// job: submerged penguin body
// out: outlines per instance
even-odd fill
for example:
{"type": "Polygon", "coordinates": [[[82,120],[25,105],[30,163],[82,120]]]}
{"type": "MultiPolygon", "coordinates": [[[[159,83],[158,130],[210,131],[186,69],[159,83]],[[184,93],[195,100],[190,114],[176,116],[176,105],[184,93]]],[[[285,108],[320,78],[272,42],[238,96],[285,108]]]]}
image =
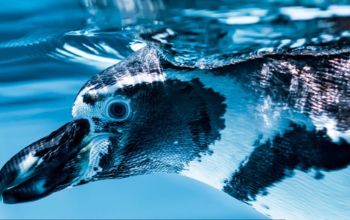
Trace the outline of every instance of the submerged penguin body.
{"type": "MultiPolygon", "coordinates": [[[[340,219],[350,214],[344,208],[350,195],[346,189],[346,179],[350,177],[350,170],[345,168],[350,164],[350,153],[349,124],[343,122],[349,120],[347,110],[350,106],[348,81],[338,80],[349,77],[348,70],[339,73],[338,78],[329,74],[337,74],[335,69],[329,69],[322,75],[315,72],[307,76],[303,75],[302,69],[293,68],[286,71],[291,65],[287,60],[279,61],[280,72],[277,72],[278,66],[272,66],[269,62],[276,63],[276,60],[269,58],[267,62],[261,62],[261,69],[251,68],[250,76],[246,64],[241,64],[245,69],[203,70],[180,74],[176,72],[168,75],[186,82],[197,78],[206,86],[221,94],[225,97],[226,110],[224,115],[225,127],[220,133],[220,140],[209,146],[213,154],[206,154],[190,162],[180,174],[193,178],[222,190],[236,198],[249,204],[259,211],[274,218],[301,219],[321,219],[327,216],[335,216],[340,219]],[[331,106],[335,106],[333,113],[326,110],[331,106]],[[339,97],[337,101],[328,100],[335,96],[339,97]],[[314,82],[302,82],[303,78],[314,82]],[[327,90],[331,90],[331,94],[326,95],[327,90]],[[268,64],[272,70],[266,70],[268,64]],[[334,199],[329,203],[330,198],[340,198],[334,199]],[[332,127],[328,124],[332,120],[332,127]]],[[[320,62],[320,58],[314,56],[314,61],[320,62]]],[[[333,62],[328,56],[328,61],[333,62]]],[[[345,62],[347,58],[340,62],[345,62]]]]}
{"type": "Polygon", "coordinates": [[[80,91],[73,106],[73,121],[54,133],[21,151],[3,167],[0,174],[2,194],[5,202],[14,203],[37,199],[64,188],[106,178],[118,178],[151,173],[176,173],[196,179],[224,191],[236,198],[252,205],[258,210],[275,218],[316,218],[324,216],[341,217],[349,215],[347,205],[347,182],[340,180],[350,176],[348,165],[350,161],[349,97],[350,87],[350,55],[346,53],[320,56],[306,55],[276,55],[266,56],[210,70],[188,69],[177,67],[168,62],[159,51],[151,47],[146,47],[130,57],[92,78],[80,91]],[[66,129],[72,135],[65,135],[66,129]],[[324,203],[323,209],[318,208],[324,203]]]}

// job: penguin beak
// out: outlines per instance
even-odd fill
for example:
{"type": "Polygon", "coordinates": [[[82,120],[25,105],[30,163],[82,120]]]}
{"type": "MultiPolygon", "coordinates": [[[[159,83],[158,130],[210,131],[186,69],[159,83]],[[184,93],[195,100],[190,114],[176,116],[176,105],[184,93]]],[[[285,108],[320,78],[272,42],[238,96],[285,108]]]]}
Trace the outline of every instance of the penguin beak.
{"type": "Polygon", "coordinates": [[[90,129],[88,120],[83,119],[79,119],[66,124],[48,136],[41,139],[35,142],[22,150],[13,157],[4,165],[0,171],[0,193],[4,203],[17,203],[30,201],[39,199],[65,187],[69,186],[72,182],[79,174],[80,168],[76,158],[83,147],[84,149],[83,139],[88,134],[90,129]]]}

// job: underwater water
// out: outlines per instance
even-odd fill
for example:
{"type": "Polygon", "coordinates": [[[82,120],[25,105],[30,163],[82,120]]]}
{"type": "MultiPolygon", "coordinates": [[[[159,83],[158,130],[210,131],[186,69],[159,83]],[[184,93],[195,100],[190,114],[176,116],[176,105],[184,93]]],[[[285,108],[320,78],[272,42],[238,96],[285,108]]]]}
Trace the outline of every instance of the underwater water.
{"type": "MultiPolygon", "coordinates": [[[[152,44],[161,49],[169,62],[179,67],[205,69],[216,68],[267,54],[278,54],[287,51],[292,54],[302,50],[311,53],[331,53],[335,50],[349,51],[350,29],[350,2],[345,0],[335,1],[316,0],[312,1],[274,0],[262,2],[258,1],[164,1],[160,0],[148,1],[137,0],[103,1],[86,0],[82,1],[55,1],[33,0],[33,1],[0,1],[0,162],[1,166],[12,156],[25,146],[46,135],[71,119],[72,104],[78,91],[90,77],[114,64],[148,44],[152,44]]],[[[251,207],[219,191],[201,183],[182,177],[170,175],[152,175],[119,180],[101,181],[61,191],[38,201],[16,205],[0,205],[0,218],[197,218],[265,218],[251,207]]],[[[350,177],[349,168],[343,168],[348,172],[337,175],[338,170],[330,174],[332,178],[331,184],[344,188],[339,190],[338,196],[344,198],[350,197],[346,187],[350,177]]],[[[283,184],[296,192],[301,183],[295,180],[283,184]]],[[[342,207],[334,207],[334,215],[341,212],[350,213],[342,207]]],[[[308,206],[316,201],[310,200],[298,207],[308,206]]],[[[323,180],[322,186],[328,185],[329,177],[323,180]]],[[[326,196],[328,191],[322,191],[326,196]]],[[[284,213],[278,213],[281,218],[284,213]]],[[[313,184],[305,182],[301,184],[313,184]]]]}

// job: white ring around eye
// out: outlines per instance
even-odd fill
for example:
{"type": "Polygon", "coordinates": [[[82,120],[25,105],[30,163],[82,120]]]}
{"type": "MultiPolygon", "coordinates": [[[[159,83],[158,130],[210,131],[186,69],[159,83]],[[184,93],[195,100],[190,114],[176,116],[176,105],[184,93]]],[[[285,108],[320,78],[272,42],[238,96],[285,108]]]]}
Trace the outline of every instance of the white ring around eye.
{"type": "Polygon", "coordinates": [[[106,115],[110,120],[118,122],[127,121],[125,120],[129,119],[132,113],[131,108],[130,101],[123,97],[114,97],[107,100],[105,106],[105,111],[106,115]]]}

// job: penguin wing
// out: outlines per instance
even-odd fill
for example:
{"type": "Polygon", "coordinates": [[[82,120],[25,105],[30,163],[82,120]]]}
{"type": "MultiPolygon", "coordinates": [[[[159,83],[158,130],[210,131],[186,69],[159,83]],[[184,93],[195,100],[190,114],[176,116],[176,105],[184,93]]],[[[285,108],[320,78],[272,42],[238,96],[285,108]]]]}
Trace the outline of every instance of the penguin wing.
{"type": "Polygon", "coordinates": [[[326,128],[333,131],[327,133],[337,140],[337,136],[347,139],[350,143],[350,52],[337,52],[339,53],[327,54],[311,54],[301,53],[299,54],[293,53],[265,55],[264,57],[253,59],[212,70],[217,74],[230,75],[240,82],[243,86],[262,97],[270,97],[275,104],[289,108],[297,112],[307,115],[312,119],[314,126],[320,129],[326,128]]]}

